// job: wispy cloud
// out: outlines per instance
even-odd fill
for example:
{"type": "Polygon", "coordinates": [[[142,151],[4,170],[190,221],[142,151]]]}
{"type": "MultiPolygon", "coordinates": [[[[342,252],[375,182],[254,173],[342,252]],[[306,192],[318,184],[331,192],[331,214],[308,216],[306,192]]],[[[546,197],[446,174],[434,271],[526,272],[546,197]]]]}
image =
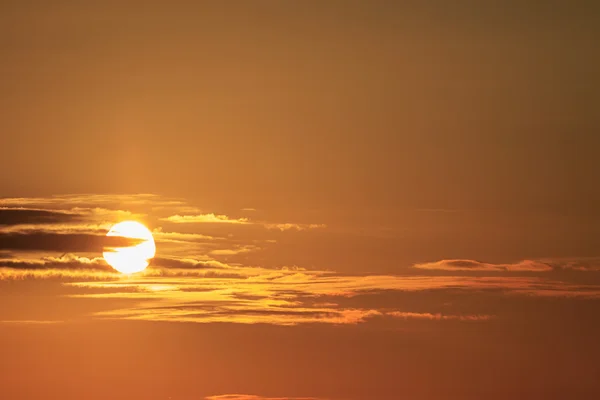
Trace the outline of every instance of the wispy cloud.
{"type": "Polygon", "coordinates": [[[154,194],[69,194],[65,195],[56,195],[49,197],[32,197],[10,198],[0,198],[0,205],[5,206],[21,206],[25,207],[44,206],[69,207],[80,205],[84,205],[88,207],[114,206],[118,207],[125,204],[129,207],[138,206],[186,206],[185,202],[179,199],[173,199],[167,198],[154,194]]]}
{"type": "Polygon", "coordinates": [[[354,324],[364,322],[373,317],[444,321],[454,320],[465,321],[488,321],[492,316],[486,315],[431,311],[416,311],[403,308],[401,303],[350,305],[345,300],[365,294],[383,296],[392,292],[407,293],[445,291],[479,293],[486,291],[505,296],[520,296],[590,298],[600,298],[600,286],[571,284],[539,277],[402,276],[384,275],[358,276],[341,275],[328,272],[287,269],[272,270],[255,267],[239,267],[222,264],[217,268],[206,267],[201,269],[153,271],[148,274],[112,282],[94,281],[68,283],[83,292],[72,296],[80,298],[118,298],[136,300],[135,306],[98,313],[98,317],[106,318],[207,323],[220,322],[252,324],[259,323],[282,325],[293,325],[309,323],[354,324]],[[110,293],[97,293],[96,289],[111,287],[110,293]],[[326,297],[326,302],[318,300],[326,297]]]}
{"type": "Polygon", "coordinates": [[[222,215],[211,213],[206,214],[188,215],[173,215],[165,218],[161,218],[161,220],[166,221],[173,223],[218,223],[241,224],[250,224],[249,220],[246,218],[239,218],[237,219],[228,217],[227,215],[222,215]]]}
{"type": "Polygon", "coordinates": [[[239,245],[235,247],[230,249],[218,249],[210,251],[209,254],[214,255],[235,255],[239,254],[252,252],[255,251],[260,250],[260,247],[253,245],[239,245]]]}
{"type": "Polygon", "coordinates": [[[486,321],[494,317],[487,315],[457,315],[437,313],[421,313],[409,312],[394,311],[386,313],[387,315],[399,318],[409,319],[409,318],[429,320],[448,320],[471,321],[486,321]]]}
{"type": "Polygon", "coordinates": [[[173,242],[187,242],[210,241],[222,238],[217,238],[209,235],[205,235],[196,233],[187,233],[169,232],[165,232],[160,229],[155,229],[152,233],[156,241],[173,242]]]}
{"type": "Polygon", "coordinates": [[[42,320],[0,320],[0,324],[21,325],[44,325],[55,324],[64,322],[64,321],[42,320]]]}
{"type": "Polygon", "coordinates": [[[64,253],[69,252],[93,252],[100,253],[107,247],[123,247],[132,246],[139,243],[141,239],[133,239],[116,236],[108,237],[102,234],[59,234],[44,232],[33,232],[28,234],[16,233],[0,233],[0,248],[7,250],[30,251],[48,251],[64,253]]]}
{"type": "Polygon", "coordinates": [[[300,231],[308,229],[326,228],[326,224],[306,224],[284,223],[265,223],[264,225],[267,229],[271,229],[283,231],[293,230],[300,231]]]}
{"type": "Polygon", "coordinates": [[[222,223],[242,225],[258,225],[263,226],[268,229],[284,231],[294,230],[298,231],[310,229],[326,228],[326,224],[278,223],[273,223],[261,221],[254,221],[245,217],[239,218],[233,218],[226,215],[210,213],[206,214],[188,215],[174,215],[162,218],[160,219],[163,221],[179,224],[206,223],[222,223]]]}
{"type": "Polygon", "coordinates": [[[324,228],[323,224],[272,223],[212,213],[168,215],[173,211],[191,206],[178,200],[168,200],[152,195],[138,195],[117,197],[86,195],[33,199],[1,199],[0,230],[0,280],[51,279],[62,282],[70,299],[123,299],[123,302],[106,301],[113,308],[94,314],[99,318],[131,319],[204,323],[219,322],[253,324],[294,325],[312,323],[339,324],[357,324],[372,320],[396,321],[409,320],[434,321],[487,321],[496,313],[476,310],[445,308],[430,304],[431,308],[419,308],[411,303],[384,301],[387,296],[446,293],[492,293],[496,296],[508,296],[595,299],[600,298],[599,279],[581,279],[581,275],[595,276],[599,260],[526,260],[514,263],[491,263],[465,259],[450,259],[418,264],[401,274],[354,275],[295,267],[267,268],[257,265],[243,265],[223,262],[230,259],[261,260],[261,256],[248,254],[262,249],[261,243],[277,243],[270,239],[263,242],[249,239],[247,234],[216,237],[193,231],[194,224],[215,223],[227,227],[254,225],[270,230],[295,231],[324,228]],[[113,271],[99,255],[105,247],[120,247],[132,245],[131,239],[105,236],[112,220],[142,215],[121,208],[126,203],[145,206],[169,212],[153,219],[174,223],[170,232],[157,228],[152,232],[162,252],[143,273],[125,277],[113,271]],[[373,302],[366,301],[368,295],[380,299],[373,302]]]}
{"type": "Polygon", "coordinates": [[[543,262],[530,260],[524,260],[517,263],[501,264],[486,263],[473,260],[457,259],[450,260],[442,260],[434,262],[417,264],[412,267],[419,269],[430,270],[457,271],[531,271],[536,272],[549,271],[553,269],[552,266],[543,262]]]}

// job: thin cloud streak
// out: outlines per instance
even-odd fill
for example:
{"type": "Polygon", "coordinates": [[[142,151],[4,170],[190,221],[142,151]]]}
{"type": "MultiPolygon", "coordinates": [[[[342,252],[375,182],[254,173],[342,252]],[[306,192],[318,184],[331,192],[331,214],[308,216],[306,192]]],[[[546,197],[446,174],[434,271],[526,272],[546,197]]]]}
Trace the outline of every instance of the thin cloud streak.
{"type": "Polygon", "coordinates": [[[207,214],[189,215],[173,215],[165,218],[161,218],[162,221],[165,221],[178,224],[195,223],[217,223],[240,224],[250,224],[249,220],[246,218],[238,218],[240,219],[231,218],[225,215],[222,215],[211,213],[207,214]]]}
{"type": "Polygon", "coordinates": [[[552,266],[542,262],[531,260],[524,260],[517,263],[509,264],[500,264],[486,263],[473,260],[457,259],[450,260],[441,260],[436,262],[416,264],[412,266],[417,269],[430,270],[453,271],[526,271],[537,272],[550,271],[554,268],[552,266]]]}
{"type": "Polygon", "coordinates": [[[386,315],[401,318],[407,319],[411,318],[429,320],[448,320],[471,321],[486,321],[493,318],[492,316],[488,315],[452,315],[437,313],[424,313],[406,312],[395,311],[386,313],[386,315]]]}
{"type": "Polygon", "coordinates": [[[0,324],[17,325],[48,325],[62,323],[65,321],[42,320],[2,320],[1,319],[0,324]]]}
{"type": "Polygon", "coordinates": [[[545,272],[567,270],[588,272],[600,271],[600,259],[595,257],[571,259],[567,258],[528,260],[523,260],[513,263],[489,263],[465,259],[454,259],[442,260],[434,262],[415,264],[411,267],[421,270],[459,272],[545,272]]]}
{"type": "Polygon", "coordinates": [[[315,229],[324,228],[328,227],[324,224],[306,224],[284,223],[274,223],[276,224],[265,223],[264,226],[268,229],[284,231],[294,230],[299,231],[310,229],[315,229]]]}
{"type": "Polygon", "coordinates": [[[309,224],[287,223],[273,223],[257,221],[252,221],[249,219],[244,217],[240,218],[232,218],[226,215],[210,213],[209,214],[187,215],[173,215],[159,220],[179,224],[212,223],[243,225],[260,225],[265,227],[266,229],[284,231],[288,231],[292,230],[299,231],[310,229],[326,228],[326,224],[309,224]]]}

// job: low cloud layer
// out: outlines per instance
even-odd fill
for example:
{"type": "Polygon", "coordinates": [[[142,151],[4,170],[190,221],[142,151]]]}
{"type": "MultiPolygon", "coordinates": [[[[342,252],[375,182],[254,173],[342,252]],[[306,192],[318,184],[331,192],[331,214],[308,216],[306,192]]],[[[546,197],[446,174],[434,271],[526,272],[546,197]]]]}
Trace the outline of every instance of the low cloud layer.
{"type": "MultiPolygon", "coordinates": [[[[543,259],[498,264],[466,259],[449,259],[417,264],[396,274],[344,274],[329,270],[291,266],[266,267],[261,261],[264,248],[279,245],[273,238],[259,240],[236,233],[250,225],[262,227],[262,234],[281,235],[278,231],[307,230],[325,227],[320,224],[270,223],[243,218],[235,219],[218,213],[173,214],[196,208],[184,202],[150,195],[114,197],[93,195],[54,197],[47,199],[0,199],[0,281],[21,281],[52,280],[60,283],[62,298],[75,302],[99,301],[108,305],[90,316],[96,318],[203,323],[269,324],[276,325],[325,324],[348,325],[378,321],[395,324],[411,321],[427,324],[475,323],[485,324],[504,317],[497,307],[478,308],[476,301],[447,302],[434,299],[456,296],[460,299],[493,297],[498,304],[507,299],[545,299],[589,301],[600,299],[600,280],[597,259],[569,260],[543,259]],[[123,247],[137,244],[137,240],[104,236],[112,224],[128,218],[144,218],[151,213],[155,224],[167,223],[167,230],[155,225],[153,231],[157,246],[157,256],[145,272],[125,277],[112,270],[100,255],[105,247],[123,247]],[[204,228],[210,223],[218,225],[217,235],[207,234],[204,228]],[[124,203],[133,207],[125,210],[124,203]]],[[[284,235],[292,240],[296,235],[284,235]]]]}

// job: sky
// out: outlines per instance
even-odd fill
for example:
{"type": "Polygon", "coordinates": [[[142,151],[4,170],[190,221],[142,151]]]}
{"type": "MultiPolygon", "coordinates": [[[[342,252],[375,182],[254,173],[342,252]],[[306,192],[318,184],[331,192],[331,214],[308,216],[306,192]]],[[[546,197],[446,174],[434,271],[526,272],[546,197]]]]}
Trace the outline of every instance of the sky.
{"type": "Polygon", "coordinates": [[[600,397],[600,320],[600,173],[595,161],[600,147],[600,52],[600,5],[591,0],[323,1],[4,1],[0,5],[0,395],[7,399],[293,400],[592,399],[600,397]],[[127,276],[116,271],[101,257],[105,248],[137,245],[136,240],[105,235],[114,224],[128,219],[142,222],[152,231],[157,252],[145,271],[127,276]]]}

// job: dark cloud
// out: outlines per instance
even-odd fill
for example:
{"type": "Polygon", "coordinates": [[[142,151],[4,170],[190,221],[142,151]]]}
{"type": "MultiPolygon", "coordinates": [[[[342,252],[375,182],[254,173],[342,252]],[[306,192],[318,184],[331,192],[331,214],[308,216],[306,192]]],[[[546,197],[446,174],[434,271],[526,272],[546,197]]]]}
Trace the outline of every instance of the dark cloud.
{"type": "Polygon", "coordinates": [[[19,259],[0,259],[0,268],[6,268],[32,270],[64,269],[68,270],[81,269],[89,269],[103,271],[112,271],[112,268],[101,257],[93,258],[81,257],[70,253],[66,253],[58,257],[49,256],[31,260],[19,259]]]}
{"type": "Polygon", "coordinates": [[[60,224],[81,221],[81,216],[75,213],[53,210],[28,209],[24,208],[0,208],[0,226],[29,224],[60,224]]]}
{"type": "Polygon", "coordinates": [[[72,252],[92,252],[101,253],[105,248],[116,247],[126,247],[138,244],[143,240],[120,237],[116,236],[108,237],[104,235],[84,234],[56,234],[44,232],[34,232],[26,234],[18,233],[0,233],[0,250],[42,251],[50,251],[63,253],[72,252]]]}

